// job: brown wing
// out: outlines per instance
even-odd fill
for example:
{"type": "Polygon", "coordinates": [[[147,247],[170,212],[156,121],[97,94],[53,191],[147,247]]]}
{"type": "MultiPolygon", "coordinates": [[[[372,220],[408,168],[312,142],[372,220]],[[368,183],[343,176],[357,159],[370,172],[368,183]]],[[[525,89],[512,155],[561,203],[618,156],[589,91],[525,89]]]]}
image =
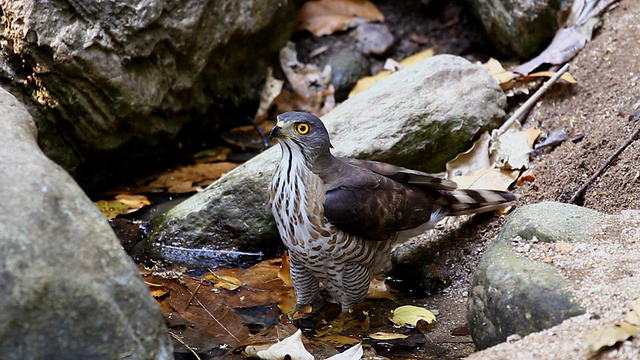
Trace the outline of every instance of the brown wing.
{"type": "Polygon", "coordinates": [[[403,183],[370,170],[344,161],[340,170],[341,176],[333,178],[331,182],[327,184],[326,198],[324,206],[325,216],[330,222],[340,229],[357,236],[373,240],[385,240],[396,232],[416,227],[430,220],[433,212],[442,211],[441,206],[434,203],[434,198],[439,198],[439,192],[432,190],[424,189],[415,185],[403,183]]]}
{"type": "Polygon", "coordinates": [[[450,180],[434,175],[386,163],[381,162],[347,158],[341,158],[342,160],[359,167],[367,169],[379,174],[400,182],[417,185],[439,190],[447,190],[449,191],[457,189],[457,184],[450,180]]]}

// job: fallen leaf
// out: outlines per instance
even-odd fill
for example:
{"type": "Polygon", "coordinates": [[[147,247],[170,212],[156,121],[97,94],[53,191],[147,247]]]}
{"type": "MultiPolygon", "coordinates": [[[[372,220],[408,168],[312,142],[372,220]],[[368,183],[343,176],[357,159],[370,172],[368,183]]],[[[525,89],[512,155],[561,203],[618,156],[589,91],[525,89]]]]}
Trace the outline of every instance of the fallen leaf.
{"type": "Polygon", "coordinates": [[[366,298],[369,299],[384,299],[395,300],[395,296],[390,292],[390,288],[388,288],[383,280],[375,279],[375,278],[371,280],[368,292],[366,298]]]}
{"type": "Polygon", "coordinates": [[[124,214],[128,213],[129,207],[116,200],[98,200],[95,204],[105,217],[109,219],[115,218],[117,215],[124,214]]]}
{"type": "Polygon", "coordinates": [[[201,351],[206,351],[224,345],[234,347],[250,335],[249,330],[244,324],[243,318],[227,306],[222,296],[217,296],[211,291],[212,287],[203,284],[198,280],[188,277],[182,277],[179,282],[175,279],[167,285],[169,292],[168,300],[170,304],[171,313],[165,316],[169,326],[173,331],[181,336],[188,345],[201,351]]]}
{"type": "Polygon", "coordinates": [[[584,339],[586,344],[587,357],[590,357],[607,347],[610,347],[619,342],[625,341],[631,337],[635,337],[640,336],[640,299],[638,299],[632,306],[630,310],[626,312],[624,320],[613,325],[593,332],[586,335],[584,339]]]}
{"type": "Polygon", "coordinates": [[[284,250],[281,260],[282,263],[277,275],[284,283],[286,285],[290,287],[294,287],[293,286],[290,274],[290,266],[288,252],[284,250]]]}
{"type": "Polygon", "coordinates": [[[317,36],[329,35],[337,31],[342,31],[361,23],[375,21],[384,21],[383,15],[374,4],[367,0],[312,0],[304,3],[298,13],[298,30],[306,30],[317,36]]]}
{"type": "Polygon", "coordinates": [[[286,46],[281,49],[279,56],[280,64],[285,75],[291,86],[292,91],[283,89],[279,95],[274,99],[273,103],[278,113],[293,110],[310,112],[320,117],[335,107],[334,87],[331,82],[331,67],[327,64],[322,70],[313,64],[304,64],[298,61],[294,42],[288,42],[286,46]]]}
{"type": "Polygon", "coordinates": [[[211,271],[209,274],[205,275],[205,279],[216,281],[215,282],[214,288],[223,288],[232,291],[237,289],[242,286],[242,282],[234,276],[226,275],[218,275],[211,271]]]}
{"type": "Polygon", "coordinates": [[[568,16],[564,16],[566,20],[559,29],[548,47],[535,57],[527,62],[515,67],[513,71],[524,75],[528,74],[542,64],[560,65],[565,63],[572,59],[586,44],[591,38],[594,28],[599,21],[597,16],[616,0],[598,0],[594,1],[573,1],[569,10],[568,16]]]}
{"type": "Polygon", "coordinates": [[[535,174],[529,169],[520,175],[517,180],[516,183],[518,186],[522,186],[524,183],[529,182],[533,182],[535,179],[535,174]]]}
{"type": "Polygon", "coordinates": [[[326,359],[327,360],[360,360],[363,356],[363,349],[361,343],[359,343],[339,354],[334,355],[326,359]]]}
{"type": "Polygon", "coordinates": [[[631,324],[638,326],[640,326],[640,299],[638,299],[632,306],[630,310],[625,314],[624,321],[631,324]]]}
{"type": "Polygon", "coordinates": [[[355,344],[360,343],[360,340],[355,338],[343,335],[337,334],[330,334],[328,335],[320,336],[315,338],[314,340],[330,343],[334,347],[341,347],[347,345],[351,345],[355,344]]]}
{"type": "Polygon", "coordinates": [[[530,149],[533,148],[535,142],[538,138],[542,132],[543,131],[536,126],[531,126],[525,130],[525,132],[527,136],[527,143],[530,149]]]}
{"type": "Polygon", "coordinates": [[[421,307],[414,306],[410,305],[406,305],[397,308],[393,311],[390,320],[397,325],[407,325],[415,327],[421,320],[425,321],[429,324],[435,322],[436,318],[434,314],[430,311],[421,307]]]}
{"type": "Polygon", "coordinates": [[[510,129],[498,137],[497,141],[493,141],[490,147],[490,152],[495,159],[494,161],[499,168],[510,170],[510,169],[519,170],[527,169],[529,166],[529,159],[531,148],[528,144],[527,134],[521,130],[510,129]]]}
{"type": "Polygon", "coordinates": [[[153,188],[164,188],[171,193],[178,193],[193,192],[199,189],[198,185],[207,185],[218,179],[224,174],[234,169],[238,164],[227,162],[218,162],[214,163],[201,163],[179,167],[167,173],[162,174],[147,186],[153,188]]]}
{"type": "Polygon", "coordinates": [[[514,73],[505,69],[500,62],[496,59],[490,58],[486,63],[482,64],[483,68],[497,80],[503,90],[508,90],[513,88],[516,83],[516,79],[517,75],[514,73]]]}
{"type": "Polygon", "coordinates": [[[488,132],[484,132],[478,140],[473,145],[470,149],[465,152],[459,154],[452,160],[446,163],[446,171],[449,179],[453,179],[455,177],[472,175],[477,173],[478,171],[490,168],[491,164],[489,156],[489,148],[490,136],[488,132]]]}
{"type": "MultiPolygon", "coordinates": [[[[279,360],[284,359],[287,357],[291,359],[310,360],[314,359],[313,355],[307,351],[302,342],[302,333],[300,329],[292,335],[270,346],[268,349],[258,351],[254,354],[262,359],[269,360],[279,360]]],[[[249,346],[244,350],[249,354],[251,354],[249,346]]]]}
{"type": "Polygon", "coordinates": [[[507,190],[513,182],[517,179],[520,172],[519,170],[507,170],[495,168],[489,168],[491,169],[478,170],[475,174],[466,176],[457,176],[451,179],[458,184],[458,187],[462,189],[478,189],[501,190],[507,190]]]}
{"type": "Polygon", "coordinates": [[[388,340],[405,339],[409,337],[408,335],[396,333],[381,332],[377,332],[367,335],[371,338],[377,340],[388,340]]]}
{"type": "Polygon", "coordinates": [[[139,209],[143,207],[151,204],[151,203],[146,196],[140,195],[119,194],[114,197],[119,202],[125,205],[130,209],[139,209]]]}
{"type": "MultiPolygon", "coordinates": [[[[370,87],[374,84],[387,77],[395,71],[387,70],[383,70],[372,76],[367,76],[362,78],[358,80],[356,84],[347,97],[352,97],[370,87]]],[[[401,61],[400,63],[403,67],[407,67],[413,65],[418,62],[427,58],[432,57],[434,53],[433,49],[428,49],[410,56],[401,61]]]]}
{"type": "Polygon", "coordinates": [[[284,81],[277,79],[273,76],[273,70],[271,67],[267,67],[267,74],[265,84],[261,92],[259,105],[254,118],[255,122],[258,123],[264,120],[269,116],[268,112],[273,103],[275,99],[281,92],[284,85],[284,81]]]}

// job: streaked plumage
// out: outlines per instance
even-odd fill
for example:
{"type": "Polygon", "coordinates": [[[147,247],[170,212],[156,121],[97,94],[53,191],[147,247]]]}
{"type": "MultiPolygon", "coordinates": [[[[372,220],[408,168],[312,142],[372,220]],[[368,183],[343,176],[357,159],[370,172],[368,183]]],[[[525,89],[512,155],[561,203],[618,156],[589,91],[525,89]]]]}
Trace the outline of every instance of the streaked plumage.
{"type": "Polygon", "coordinates": [[[486,190],[457,190],[454,182],[417,171],[379,162],[336,157],[331,154],[329,136],[321,120],[312,114],[301,112],[287,112],[278,116],[276,125],[271,132],[271,137],[278,138],[282,151],[282,158],[273,177],[269,192],[272,204],[272,210],[281,237],[290,254],[291,275],[299,307],[312,303],[319,295],[319,284],[322,283],[331,296],[341,304],[343,310],[347,310],[365,298],[371,278],[383,275],[390,267],[390,251],[395,242],[419,234],[432,227],[445,216],[477,213],[501,208],[510,204],[517,198],[509,192],[486,190]]]}

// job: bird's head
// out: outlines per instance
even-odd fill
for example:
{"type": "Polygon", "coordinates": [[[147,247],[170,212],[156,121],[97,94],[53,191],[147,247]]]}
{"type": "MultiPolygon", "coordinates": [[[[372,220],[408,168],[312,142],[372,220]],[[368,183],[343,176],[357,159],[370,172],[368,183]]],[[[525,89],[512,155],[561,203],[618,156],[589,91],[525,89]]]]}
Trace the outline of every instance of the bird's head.
{"type": "Polygon", "coordinates": [[[292,112],[283,113],[277,116],[275,125],[270,132],[270,138],[277,138],[283,147],[287,146],[291,148],[296,148],[300,150],[308,164],[311,165],[319,156],[323,155],[330,154],[329,149],[333,147],[330,142],[329,135],[322,121],[315,115],[305,112],[292,112]]]}

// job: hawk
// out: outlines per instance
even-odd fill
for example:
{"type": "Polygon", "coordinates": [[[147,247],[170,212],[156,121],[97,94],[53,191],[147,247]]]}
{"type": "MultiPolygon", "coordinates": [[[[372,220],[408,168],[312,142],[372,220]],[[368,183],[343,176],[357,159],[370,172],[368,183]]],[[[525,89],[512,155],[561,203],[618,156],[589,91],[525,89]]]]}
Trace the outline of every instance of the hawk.
{"type": "Polygon", "coordinates": [[[289,253],[291,277],[296,295],[297,310],[320,299],[320,283],[345,311],[365,299],[371,278],[381,276],[390,269],[390,250],[395,243],[424,232],[446,216],[478,213],[508,206],[516,200],[516,195],[505,191],[457,189],[455,182],[425,173],[385,163],[333,156],[330,151],[332,147],[328,133],[322,121],[314,115],[303,112],[287,112],[279,115],[269,137],[278,139],[283,155],[273,177],[269,191],[272,211],[281,237],[289,253]]]}

